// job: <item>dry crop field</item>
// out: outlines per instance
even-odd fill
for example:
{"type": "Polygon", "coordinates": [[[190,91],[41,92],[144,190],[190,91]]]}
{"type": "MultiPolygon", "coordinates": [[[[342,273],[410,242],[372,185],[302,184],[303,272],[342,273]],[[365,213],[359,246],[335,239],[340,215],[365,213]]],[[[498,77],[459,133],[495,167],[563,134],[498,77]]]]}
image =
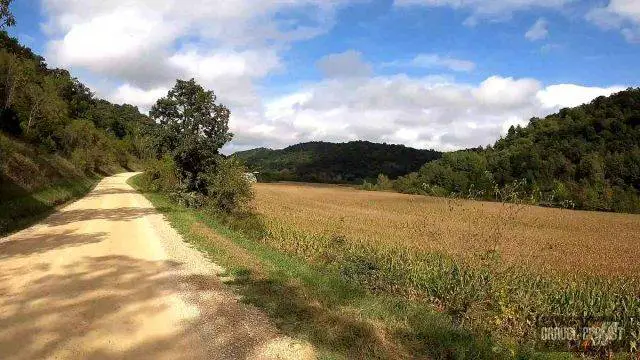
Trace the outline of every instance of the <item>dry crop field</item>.
{"type": "Polygon", "coordinates": [[[547,208],[408,195],[395,193],[362,191],[350,187],[304,184],[278,183],[256,185],[256,207],[266,220],[269,229],[300,231],[312,236],[338,236],[348,242],[369,244],[374,246],[404,248],[411,252],[440,252],[462,258],[495,249],[506,263],[522,265],[546,272],[606,276],[637,276],[640,271],[640,215],[577,211],[547,208]]]}

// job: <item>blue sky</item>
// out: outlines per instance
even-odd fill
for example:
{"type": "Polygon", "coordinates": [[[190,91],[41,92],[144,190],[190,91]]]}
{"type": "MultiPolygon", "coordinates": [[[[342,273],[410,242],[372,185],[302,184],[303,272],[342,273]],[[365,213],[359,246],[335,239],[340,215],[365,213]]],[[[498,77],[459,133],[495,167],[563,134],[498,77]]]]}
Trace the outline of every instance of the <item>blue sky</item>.
{"type": "Polygon", "coordinates": [[[236,135],[227,152],[259,146],[280,147],[311,140],[344,141],[359,139],[447,150],[490,144],[513,124],[525,124],[530,117],[545,115],[565,106],[573,106],[640,83],[640,0],[287,0],[139,0],[20,0],[11,5],[19,23],[10,32],[45,57],[50,65],[68,68],[102,97],[139,106],[144,112],[171,87],[176,78],[195,78],[232,109],[231,127],[236,135]]]}

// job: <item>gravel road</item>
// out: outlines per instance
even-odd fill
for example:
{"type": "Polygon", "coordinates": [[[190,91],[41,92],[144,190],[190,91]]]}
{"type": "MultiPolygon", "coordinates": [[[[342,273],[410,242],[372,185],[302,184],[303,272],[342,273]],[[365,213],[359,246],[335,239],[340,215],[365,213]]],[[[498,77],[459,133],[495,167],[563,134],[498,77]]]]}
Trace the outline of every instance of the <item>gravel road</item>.
{"type": "Polygon", "coordinates": [[[222,270],[208,260],[199,252],[189,247],[144,197],[133,190],[125,181],[134,173],[126,173],[106,178],[86,197],[62,209],[35,226],[0,240],[0,359],[306,359],[315,357],[313,349],[307,344],[280,335],[263,313],[242,303],[221,284],[217,276],[222,270]]]}

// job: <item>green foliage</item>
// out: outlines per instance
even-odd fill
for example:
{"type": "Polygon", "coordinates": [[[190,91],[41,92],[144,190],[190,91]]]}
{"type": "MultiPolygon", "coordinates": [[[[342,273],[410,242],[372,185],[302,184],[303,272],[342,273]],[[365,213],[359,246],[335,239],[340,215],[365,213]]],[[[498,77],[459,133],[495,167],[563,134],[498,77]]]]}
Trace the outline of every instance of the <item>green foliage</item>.
{"type": "Polygon", "coordinates": [[[370,191],[375,190],[380,191],[384,191],[393,190],[393,185],[394,185],[393,181],[389,179],[390,178],[383,174],[379,174],[375,184],[373,184],[365,180],[361,186],[361,189],[370,191]]]}
{"type": "Polygon", "coordinates": [[[141,186],[146,190],[144,191],[171,193],[178,191],[179,185],[176,166],[173,160],[170,156],[166,156],[158,160],[154,159],[150,159],[145,166],[145,171],[140,179],[141,186]]]}
{"type": "Polygon", "coordinates": [[[588,104],[569,109],[564,109],[543,119],[533,118],[527,127],[511,127],[506,136],[496,142],[494,146],[483,150],[468,150],[445,154],[441,159],[426,164],[418,171],[395,180],[394,189],[408,193],[424,193],[436,195],[471,194],[477,198],[496,200],[496,190],[516,181],[524,180],[523,187],[528,196],[543,205],[607,211],[640,212],[640,97],[640,89],[630,89],[608,97],[600,97],[588,104]]]}
{"type": "Polygon", "coordinates": [[[214,166],[220,148],[233,138],[228,127],[230,112],[228,108],[221,104],[216,104],[216,97],[213,91],[207,91],[192,79],[188,81],[178,80],[167,96],[158,100],[151,110],[150,115],[159,125],[156,129],[155,136],[156,151],[158,155],[168,153],[172,155],[177,167],[180,180],[187,192],[193,191],[206,194],[207,183],[203,176],[207,172],[214,166]]]}
{"type": "Polygon", "coordinates": [[[372,181],[381,173],[393,178],[418,170],[423,163],[439,158],[441,153],[431,150],[418,150],[399,145],[377,144],[365,141],[355,141],[337,144],[322,142],[313,142],[294,145],[281,150],[273,150],[262,148],[235,153],[234,156],[244,160],[250,170],[261,172],[258,176],[261,181],[296,181],[338,183],[354,183],[359,184],[366,180],[372,181]]]}
{"type": "Polygon", "coordinates": [[[13,14],[11,12],[9,8],[10,4],[11,4],[12,0],[0,0],[0,29],[5,28],[3,27],[11,26],[15,25],[15,18],[13,14]]]}
{"type": "Polygon", "coordinates": [[[210,205],[213,209],[227,213],[236,213],[246,211],[249,203],[254,196],[251,184],[246,177],[246,169],[237,158],[219,158],[214,171],[207,174],[206,177],[208,185],[207,190],[210,205]]]}

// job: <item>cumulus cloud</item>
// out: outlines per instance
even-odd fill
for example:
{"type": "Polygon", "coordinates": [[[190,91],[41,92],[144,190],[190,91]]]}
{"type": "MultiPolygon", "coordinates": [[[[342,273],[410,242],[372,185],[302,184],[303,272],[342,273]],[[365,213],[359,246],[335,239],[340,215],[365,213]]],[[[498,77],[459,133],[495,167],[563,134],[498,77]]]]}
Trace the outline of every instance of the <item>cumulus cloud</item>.
{"type": "Polygon", "coordinates": [[[450,7],[456,9],[463,9],[471,12],[470,16],[464,23],[468,25],[475,25],[479,20],[488,19],[494,20],[497,19],[502,19],[510,17],[514,12],[523,11],[536,8],[560,9],[567,5],[578,0],[471,0],[467,1],[463,0],[394,0],[394,5],[399,6],[417,6],[440,7],[450,7]]]}
{"type": "Polygon", "coordinates": [[[446,69],[458,72],[468,72],[472,71],[476,68],[476,64],[472,61],[436,54],[418,54],[413,59],[406,61],[402,61],[398,60],[390,62],[384,63],[383,66],[388,67],[412,67],[432,69],[446,69]]]}
{"type": "Polygon", "coordinates": [[[239,83],[247,83],[247,78],[260,78],[279,66],[279,50],[295,41],[315,36],[327,30],[332,25],[334,10],[347,0],[269,0],[257,2],[250,0],[142,0],[133,2],[128,0],[43,0],[43,6],[48,17],[45,27],[52,40],[47,45],[47,58],[55,65],[88,70],[96,74],[125,82],[145,90],[150,90],[180,76],[205,76],[208,80],[214,76],[205,67],[221,69],[222,65],[231,65],[232,73],[224,74],[227,79],[239,73],[239,83]],[[204,54],[200,49],[208,49],[204,54]]]}
{"type": "Polygon", "coordinates": [[[161,87],[149,90],[143,90],[130,85],[131,84],[125,84],[118,87],[110,96],[112,100],[118,103],[126,103],[137,106],[142,112],[148,112],[154,103],[160,98],[168,94],[169,88],[161,87]]]}
{"type": "Polygon", "coordinates": [[[594,8],[586,16],[587,19],[604,29],[616,29],[620,30],[622,34],[628,42],[636,43],[640,43],[640,2],[636,0],[611,0],[607,6],[594,8]]]}
{"type": "Polygon", "coordinates": [[[220,49],[210,53],[202,53],[197,50],[192,50],[174,53],[168,60],[168,64],[172,68],[174,76],[185,78],[195,77],[204,86],[210,89],[214,89],[221,100],[232,107],[256,105],[260,101],[255,89],[254,81],[263,77],[281,67],[280,60],[275,49],[263,49],[240,51],[242,52],[220,49]]]}
{"type": "Polygon", "coordinates": [[[132,103],[146,112],[158,98],[164,96],[177,78],[194,78],[204,86],[215,91],[221,101],[233,110],[231,126],[240,134],[235,140],[240,141],[256,131],[265,136],[267,127],[259,127],[263,115],[263,107],[257,84],[261,79],[282,68],[281,55],[293,42],[311,38],[327,31],[333,24],[335,9],[351,0],[233,0],[108,0],[41,0],[47,20],[43,27],[50,39],[45,53],[51,64],[90,73],[94,83],[103,84],[98,91],[113,101],[132,103]]]}
{"type": "Polygon", "coordinates": [[[545,39],[549,35],[548,27],[548,23],[545,19],[541,18],[535,22],[529,30],[525,33],[525,37],[527,40],[534,41],[545,39]]]}

